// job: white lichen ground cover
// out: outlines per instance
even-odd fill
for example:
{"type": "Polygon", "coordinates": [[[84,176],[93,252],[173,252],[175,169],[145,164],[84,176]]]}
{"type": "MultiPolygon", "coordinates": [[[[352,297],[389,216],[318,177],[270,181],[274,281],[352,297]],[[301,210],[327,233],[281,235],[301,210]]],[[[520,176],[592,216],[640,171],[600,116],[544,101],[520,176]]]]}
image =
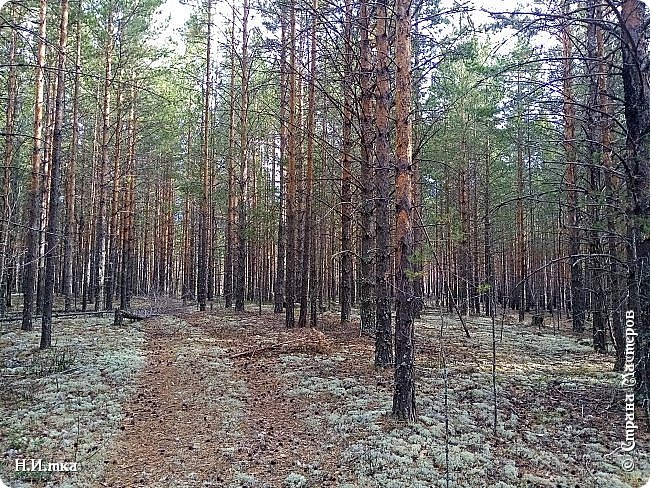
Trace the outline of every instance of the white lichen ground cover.
{"type": "MultiPolygon", "coordinates": [[[[494,435],[490,322],[478,319],[471,324],[471,339],[465,339],[459,330],[446,330],[444,339],[447,370],[447,408],[445,404],[444,370],[440,363],[439,318],[427,318],[418,328],[417,400],[421,422],[411,425],[398,424],[387,416],[391,402],[390,384],[370,366],[371,357],[367,357],[360,376],[346,376],[345,370],[359,374],[352,365],[365,361],[344,349],[331,356],[290,355],[280,357],[273,367],[286,386],[285,394],[313,404],[312,415],[305,419],[305,428],[321,439],[324,454],[334,444],[343,445],[334,475],[338,483],[327,486],[392,488],[447,486],[447,465],[449,469],[449,486],[463,488],[496,487],[618,488],[639,487],[650,477],[647,434],[638,431],[637,447],[632,454],[637,469],[626,473],[621,466],[620,442],[624,437],[622,406],[612,401],[621,377],[612,371],[612,358],[597,355],[574,339],[545,329],[542,334],[525,326],[505,325],[503,341],[497,343],[497,381],[498,421],[494,435]],[[448,433],[445,427],[445,408],[448,416],[448,433]]],[[[306,486],[322,486],[328,475],[311,464],[308,470],[298,461],[306,486]]]]}
{"type": "Polygon", "coordinates": [[[4,327],[0,336],[0,379],[2,390],[0,401],[0,448],[3,460],[0,470],[0,478],[14,488],[25,486],[72,487],[93,486],[93,481],[103,468],[107,451],[123,417],[121,405],[134,390],[135,376],[143,361],[142,351],[143,333],[134,328],[114,328],[111,319],[86,318],[82,319],[55,319],[53,326],[54,347],[45,351],[38,350],[39,331],[21,332],[15,324],[4,327]],[[76,472],[38,474],[26,472],[15,472],[15,459],[41,459],[45,462],[78,462],[76,472]]]}
{"type": "Polygon", "coordinates": [[[628,473],[621,468],[620,442],[625,434],[618,374],[611,372],[612,357],[597,355],[575,338],[545,329],[506,324],[497,346],[497,386],[498,414],[495,434],[493,411],[491,323],[485,319],[470,319],[471,339],[465,339],[455,319],[446,317],[443,341],[439,336],[441,318],[429,315],[417,323],[417,400],[420,422],[410,425],[394,421],[389,415],[392,397],[392,371],[374,369],[372,339],[358,336],[356,329],[325,326],[325,334],[333,345],[327,353],[263,350],[248,357],[234,357],[243,350],[287,339],[281,320],[271,314],[240,316],[216,311],[211,314],[194,313],[183,318],[165,316],[145,325],[148,339],[133,325],[115,329],[108,319],[65,320],[55,323],[56,346],[47,352],[38,352],[38,333],[6,332],[0,333],[0,379],[2,383],[0,442],[4,460],[0,477],[15,487],[38,486],[93,488],[101,486],[139,487],[308,488],[412,488],[446,487],[463,488],[499,487],[639,488],[650,475],[649,437],[642,427],[637,432],[637,448],[631,454],[637,468],[628,473]],[[16,480],[12,459],[25,457],[56,461],[79,461],[80,471],[42,481],[16,480]]]}

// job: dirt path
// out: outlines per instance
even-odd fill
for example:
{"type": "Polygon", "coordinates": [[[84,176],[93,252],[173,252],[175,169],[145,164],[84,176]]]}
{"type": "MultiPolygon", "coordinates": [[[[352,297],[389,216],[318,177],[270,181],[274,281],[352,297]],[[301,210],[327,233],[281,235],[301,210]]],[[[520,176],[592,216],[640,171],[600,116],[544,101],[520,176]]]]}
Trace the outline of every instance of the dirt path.
{"type": "MultiPolygon", "coordinates": [[[[254,486],[280,486],[290,473],[331,462],[336,450],[325,461],[320,444],[325,438],[316,439],[304,424],[305,419],[313,416],[315,403],[286,395],[287,383],[270,363],[277,363],[277,358],[256,354],[230,360],[233,351],[246,350],[262,343],[278,341],[275,332],[284,328],[272,315],[266,317],[269,327],[261,336],[247,328],[241,317],[190,314],[181,318],[157,319],[147,324],[146,346],[146,364],[138,381],[137,392],[125,407],[126,416],[106,467],[103,485],[113,487],[254,486]]],[[[322,486],[329,486],[325,475],[322,486]]],[[[259,321],[258,317],[251,315],[251,321],[259,321]]]]}
{"type": "Polygon", "coordinates": [[[104,486],[141,487],[170,486],[172,479],[175,486],[197,486],[197,480],[216,483],[220,481],[215,468],[222,468],[226,461],[215,455],[214,445],[220,442],[214,435],[220,431],[222,413],[210,408],[208,378],[197,357],[188,354],[187,347],[197,340],[196,333],[180,321],[175,332],[172,324],[154,323],[146,333],[146,364],[139,380],[137,392],[126,406],[126,416],[106,470],[104,486]]]}

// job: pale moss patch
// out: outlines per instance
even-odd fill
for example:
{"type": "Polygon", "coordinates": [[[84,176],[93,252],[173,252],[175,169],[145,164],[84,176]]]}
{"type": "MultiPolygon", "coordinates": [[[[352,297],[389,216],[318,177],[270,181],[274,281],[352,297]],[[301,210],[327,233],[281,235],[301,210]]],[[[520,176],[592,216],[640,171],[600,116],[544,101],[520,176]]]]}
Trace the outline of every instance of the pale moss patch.
{"type": "Polygon", "coordinates": [[[509,462],[504,465],[503,471],[506,477],[510,479],[515,479],[519,476],[519,471],[515,464],[511,462],[509,462]]]}
{"type": "Polygon", "coordinates": [[[288,488],[304,488],[308,487],[307,480],[303,475],[291,472],[284,480],[283,483],[283,487],[288,488]]]}
{"type": "Polygon", "coordinates": [[[144,363],[143,348],[143,332],[127,327],[117,328],[111,326],[112,319],[56,319],[53,325],[54,347],[46,351],[38,351],[39,332],[14,332],[2,335],[1,363],[3,376],[10,372],[11,383],[7,385],[7,391],[29,391],[30,395],[9,403],[3,398],[0,430],[11,433],[10,438],[2,440],[1,449],[9,463],[3,463],[1,470],[3,480],[12,483],[17,475],[7,467],[14,458],[40,458],[48,462],[79,462],[77,473],[52,474],[50,483],[58,487],[91,486],[103,470],[103,459],[123,417],[121,403],[135,390],[136,374],[144,363]],[[71,361],[67,365],[61,356],[65,351],[71,361]]]}
{"type": "Polygon", "coordinates": [[[229,484],[229,488],[261,488],[267,486],[264,484],[254,476],[250,474],[242,472],[236,471],[233,477],[233,481],[229,484]]]}
{"type": "MultiPolygon", "coordinates": [[[[586,479],[594,479],[594,486],[628,488],[638,486],[633,480],[637,473],[625,474],[607,448],[609,441],[615,448],[618,439],[610,440],[610,434],[591,427],[588,418],[575,419],[575,412],[561,406],[553,407],[545,400],[530,405],[530,413],[520,418],[524,409],[520,399],[545,395],[547,389],[560,390],[557,395],[563,398],[579,397],[591,388],[615,388],[619,378],[607,370],[609,366],[586,345],[547,330],[541,336],[524,327],[505,325],[504,340],[497,345],[497,381],[498,415],[496,428],[498,443],[493,443],[494,415],[491,362],[491,329],[486,323],[472,329],[472,339],[454,338],[470,345],[477,354],[459,364],[448,361],[449,473],[450,486],[457,488],[552,486],[577,486],[586,479]],[[540,477],[540,473],[549,473],[548,478],[540,477]]],[[[416,365],[419,424],[404,426],[395,423],[387,416],[391,401],[390,391],[350,378],[341,377],[334,358],[323,359],[316,365],[312,358],[288,357],[283,359],[282,367],[298,368],[292,372],[276,371],[286,379],[286,396],[309,398],[319,397],[321,409],[312,413],[319,416],[328,434],[344,445],[340,458],[341,466],[362,487],[446,487],[444,379],[433,353],[426,364],[416,365]]],[[[436,332],[415,326],[421,343],[437,344],[436,332]]],[[[650,468],[646,450],[639,450],[636,457],[639,473],[650,468]]]]}

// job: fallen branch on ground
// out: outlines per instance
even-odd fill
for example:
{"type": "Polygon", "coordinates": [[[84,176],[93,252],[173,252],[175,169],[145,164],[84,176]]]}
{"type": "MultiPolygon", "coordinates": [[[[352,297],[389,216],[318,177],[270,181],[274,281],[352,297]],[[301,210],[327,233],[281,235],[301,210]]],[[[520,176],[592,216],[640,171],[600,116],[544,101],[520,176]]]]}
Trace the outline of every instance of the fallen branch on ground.
{"type": "Polygon", "coordinates": [[[231,355],[230,358],[233,359],[244,357],[251,357],[259,353],[274,351],[282,353],[303,352],[326,353],[331,349],[331,345],[325,334],[316,329],[311,328],[307,329],[298,329],[293,333],[304,334],[298,337],[280,342],[276,342],[269,344],[260,344],[241,352],[231,355]]]}
{"type": "Polygon", "coordinates": [[[134,313],[126,311],[127,310],[116,309],[114,317],[114,326],[122,326],[124,318],[129,319],[133,321],[137,321],[144,320],[153,316],[154,315],[147,316],[141,315],[134,313]]]}

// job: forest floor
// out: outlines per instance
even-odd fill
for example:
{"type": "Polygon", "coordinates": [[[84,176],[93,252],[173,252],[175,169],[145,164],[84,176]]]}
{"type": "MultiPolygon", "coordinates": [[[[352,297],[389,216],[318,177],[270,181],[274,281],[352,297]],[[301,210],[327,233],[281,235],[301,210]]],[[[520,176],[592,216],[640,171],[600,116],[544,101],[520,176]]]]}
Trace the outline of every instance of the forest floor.
{"type": "Polygon", "coordinates": [[[190,487],[260,487],[423,488],[447,486],[463,488],[495,487],[638,488],[650,477],[649,435],[643,428],[636,432],[636,449],[630,454],[636,467],[627,473],[621,466],[620,442],[624,439],[624,406],[619,387],[620,375],[612,372],[612,358],[594,354],[586,341],[555,330],[511,323],[497,324],[497,424],[494,430],[491,320],[480,317],[467,320],[471,338],[465,338],[456,318],[427,315],[417,323],[417,399],[420,421],[409,425],[391,419],[392,371],[373,368],[373,339],[359,336],[357,325],[340,326],[335,315],[324,315],[318,330],[285,330],[282,317],[267,312],[237,314],[215,309],[209,312],[180,312],[113,328],[110,318],[60,319],[54,325],[55,348],[38,351],[38,332],[20,333],[12,323],[0,329],[0,447],[3,457],[0,478],[12,488],[29,487],[121,488],[190,487]],[[14,471],[16,459],[79,462],[78,471],[59,473],[14,471]],[[444,341],[439,339],[444,320],[444,341]]]}

